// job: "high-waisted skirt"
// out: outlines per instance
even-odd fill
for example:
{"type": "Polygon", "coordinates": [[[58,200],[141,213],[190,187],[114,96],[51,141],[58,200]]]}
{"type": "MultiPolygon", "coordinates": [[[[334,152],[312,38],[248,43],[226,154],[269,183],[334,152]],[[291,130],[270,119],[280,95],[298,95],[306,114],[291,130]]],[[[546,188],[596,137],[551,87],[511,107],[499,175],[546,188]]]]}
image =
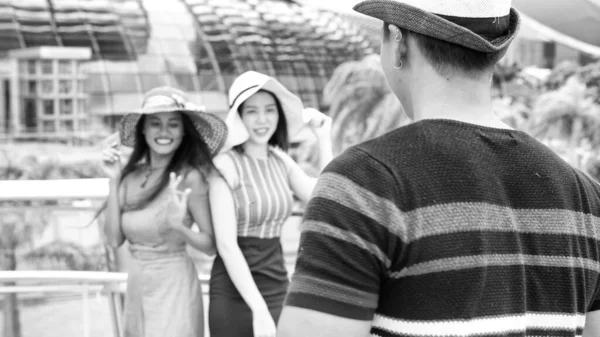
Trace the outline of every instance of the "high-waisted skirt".
{"type": "MultiPolygon", "coordinates": [[[[280,238],[266,239],[247,237],[238,237],[238,244],[250,268],[254,281],[268,306],[273,318],[276,324],[281,313],[289,282],[281,245],[280,238]]],[[[231,280],[221,257],[217,255],[212,268],[210,283],[209,326],[211,337],[253,337],[252,312],[231,280]]]]}

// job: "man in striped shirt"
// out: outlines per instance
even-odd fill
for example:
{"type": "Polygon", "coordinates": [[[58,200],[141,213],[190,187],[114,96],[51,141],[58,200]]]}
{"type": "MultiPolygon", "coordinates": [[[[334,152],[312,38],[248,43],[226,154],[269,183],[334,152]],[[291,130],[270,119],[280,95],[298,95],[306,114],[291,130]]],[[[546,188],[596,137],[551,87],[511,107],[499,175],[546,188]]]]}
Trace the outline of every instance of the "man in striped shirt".
{"type": "Polygon", "coordinates": [[[519,14],[510,7],[510,0],[367,0],[355,6],[356,10],[384,21],[381,58],[388,82],[414,123],[346,151],[324,170],[306,210],[297,263],[278,328],[279,337],[314,336],[434,336],[439,337],[476,336],[480,337],[599,336],[600,296],[600,189],[598,184],[560,159],[556,154],[524,132],[513,130],[498,119],[492,108],[490,86],[493,68],[519,30],[519,14]]]}

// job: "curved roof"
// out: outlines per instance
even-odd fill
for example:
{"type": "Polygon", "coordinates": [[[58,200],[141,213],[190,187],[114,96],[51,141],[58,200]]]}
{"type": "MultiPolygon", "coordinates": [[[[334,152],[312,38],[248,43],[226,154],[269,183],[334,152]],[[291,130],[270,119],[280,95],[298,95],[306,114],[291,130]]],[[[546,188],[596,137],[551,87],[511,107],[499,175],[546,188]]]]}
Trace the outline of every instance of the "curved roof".
{"type": "Polygon", "coordinates": [[[375,51],[377,45],[366,37],[354,24],[333,13],[302,6],[287,0],[36,0],[0,0],[0,58],[5,57],[9,50],[42,46],[89,47],[92,52],[92,61],[83,63],[81,69],[86,76],[85,90],[89,97],[89,111],[94,114],[108,115],[123,114],[138,106],[143,92],[160,85],[173,85],[189,92],[210,109],[222,110],[227,107],[223,94],[236,76],[247,70],[257,70],[276,77],[304,100],[308,106],[320,106],[323,87],[337,65],[347,60],[356,59],[375,51]]]}
{"type": "Polygon", "coordinates": [[[512,5],[532,19],[550,28],[577,40],[589,44],[600,47],[600,0],[514,0],[512,5]]]}

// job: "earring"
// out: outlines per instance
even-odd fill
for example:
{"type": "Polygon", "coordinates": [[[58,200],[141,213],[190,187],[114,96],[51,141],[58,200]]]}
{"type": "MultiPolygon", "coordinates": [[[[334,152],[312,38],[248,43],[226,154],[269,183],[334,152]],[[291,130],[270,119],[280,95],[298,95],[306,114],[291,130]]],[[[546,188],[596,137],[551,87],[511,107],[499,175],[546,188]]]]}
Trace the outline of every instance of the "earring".
{"type": "Polygon", "coordinates": [[[402,60],[399,60],[400,63],[399,66],[395,66],[397,65],[395,63],[397,62],[394,62],[393,67],[396,69],[401,69],[403,65],[402,60]]]}
{"type": "Polygon", "coordinates": [[[395,41],[399,42],[401,39],[400,32],[397,32],[395,36],[395,41]]]}

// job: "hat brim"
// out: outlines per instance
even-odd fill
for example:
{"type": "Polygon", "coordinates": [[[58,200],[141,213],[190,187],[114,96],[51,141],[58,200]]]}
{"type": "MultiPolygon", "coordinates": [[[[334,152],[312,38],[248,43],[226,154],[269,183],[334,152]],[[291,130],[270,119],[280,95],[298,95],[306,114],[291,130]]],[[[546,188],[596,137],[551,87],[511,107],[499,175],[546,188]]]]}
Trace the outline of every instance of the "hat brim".
{"type": "Polygon", "coordinates": [[[245,127],[238,112],[240,105],[249,98],[260,90],[265,90],[274,94],[281,104],[287,123],[288,134],[291,141],[298,133],[304,124],[302,112],[304,107],[301,99],[292,93],[279,82],[273,78],[269,78],[268,80],[244,91],[236,98],[227,115],[226,122],[229,132],[229,137],[225,147],[230,148],[243,143],[248,140],[249,136],[248,132],[245,127]]]}
{"type": "Polygon", "coordinates": [[[467,48],[487,53],[491,53],[500,51],[508,47],[519,31],[521,19],[517,10],[511,8],[509,16],[509,26],[507,34],[491,39],[481,36],[466,28],[456,24],[440,16],[428,12],[413,6],[399,2],[390,0],[366,0],[355,5],[353,9],[358,12],[381,20],[385,22],[413,32],[463,46],[467,48]]]}
{"type": "Polygon", "coordinates": [[[162,108],[158,111],[154,111],[151,107],[150,109],[141,109],[128,114],[123,117],[119,124],[119,133],[121,144],[130,147],[134,147],[136,139],[136,128],[142,116],[162,112],[180,112],[185,114],[190,118],[194,125],[195,129],[199,132],[200,136],[207,145],[210,152],[213,157],[221,151],[223,152],[228,133],[228,129],[224,121],[218,117],[212,114],[193,110],[167,109],[162,108]]]}

